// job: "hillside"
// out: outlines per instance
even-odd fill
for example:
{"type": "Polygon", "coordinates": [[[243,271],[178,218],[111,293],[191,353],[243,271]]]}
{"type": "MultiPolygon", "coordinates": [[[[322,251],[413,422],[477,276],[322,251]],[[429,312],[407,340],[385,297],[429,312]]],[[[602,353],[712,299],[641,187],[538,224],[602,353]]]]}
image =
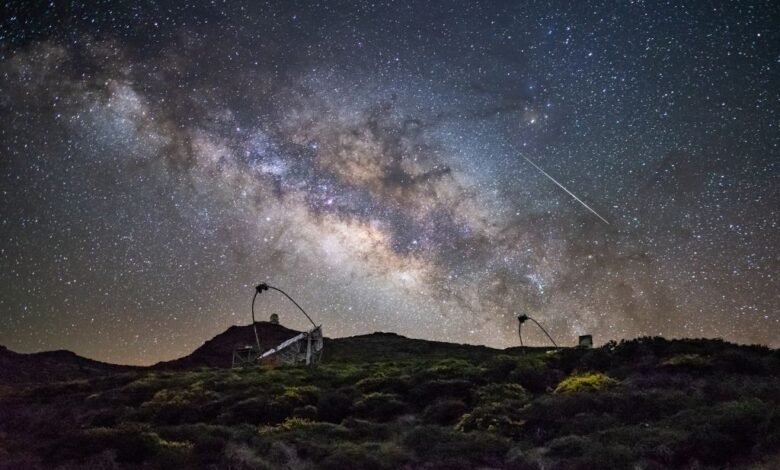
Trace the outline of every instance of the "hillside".
{"type": "MultiPolygon", "coordinates": [[[[249,346],[254,346],[256,342],[252,325],[231,326],[224,332],[207,341],[189,355],[175,360],[163,362],[154,365],[153,368],[160,369],[188,369],[206,367],[231,368],[233,350],[238,347],[249,346]]],[[[268,322],[255,322],[261,347],[265,350],[276,346],[285,340],[297,335],[298,331],[289,329],[281,325],[268,322]]]]}
{"type": "MultiPolygon", "coordinates": [[[[325,362],[365,362],[395,360],[413,360],[421,357],[434,358],[482,358],[496,354],[498,350],[482,346],[449,343],[407,338],[393,333],[378,332],[370,334],[336,339],[325,338],[325,362]]],[[[222,333],[209,340],[190,354],[181,358],[156,364],[152,368],[163,370],[195,369],[204,367],[227,368],[231,367],[232,352],[235,348],[255,344],[255,336],[251,325],[232,326],[222,333]]],[[[300,333],[280,325],[262,321],[255,324],[262,349],[269,349],[300,333]]]]}
{"type": "MultiPolygon", "coordinates": [[[[482,347],[413,340],[386,332],[327,341],[323,363],[317,367],[255,367],[244,369],[204,368],[181,370],[185,365],[218,358],[232,341],[244,339],[246,327],[228,330],[170,368],[161,366],[120,372],[112,371],[85,379],[0,387],[0,469],[77,468],[127,469],[220,468],[243,469],[302,468],[350,469],[415,468],[437,469],[742,468],[779,468],[780,448],[780,352],[763,347],[735,345],[716,340],[668,340],[649,338],[609,344],[597,349],[513,349],[501,351],[482,347]]],[[[263,327],[264,332],[283,330],[263,327]]]]}
{"type": "Polygon", "coordinates": [[[135,367],[115,365],[84,358],[69,351],[61,350],[27,354],[23,354],[11,351],[0,345],[0,384],[14,384],[34,382],[44,382],[83,379],[96,376],[133,370],[135,367]]]}

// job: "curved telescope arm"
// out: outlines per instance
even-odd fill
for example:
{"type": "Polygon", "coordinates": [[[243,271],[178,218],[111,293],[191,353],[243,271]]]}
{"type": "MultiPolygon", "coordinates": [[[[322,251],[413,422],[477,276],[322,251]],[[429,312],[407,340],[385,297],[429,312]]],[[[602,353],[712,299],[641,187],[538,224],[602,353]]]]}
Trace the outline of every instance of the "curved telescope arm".
{"type": "Polygon", "coordinates": [[[545,334],[552,343],[556,348],[558,347],[554,340],[553,339],[545,329],[534,319],[529,317],[545,334]]]}
{"type": "MultiPolygon", "coordinates": [[[[538,321],[533,318],[525,314],[518,317],[519,323],[520,324],[519,328],[521,329],[522,325],[525,321],[530,320],[534,322],[544,333],[556,348],[558,347],[554,340],[538,321]]],[[[521,346],[522,344],[522,335],[521,337],[521,346]]]]}
{"type": "MultiPolygon", "coordinates": [[[[271,286],[266,283],[260,283],[256,288],[255,298],[259,294],[266,290],[272,289],[282,294],[286,297],[300,310],[315,328],[318,327],[311,318],[303,309],[299,304],[286,293],[280,289],[273,286],[271,286]]],[[[254,310],[253,312],[253,322],[254,320],[254,310]]],[[[254,304],[254,298],[253,300],[253,306],[254,304]]]]}

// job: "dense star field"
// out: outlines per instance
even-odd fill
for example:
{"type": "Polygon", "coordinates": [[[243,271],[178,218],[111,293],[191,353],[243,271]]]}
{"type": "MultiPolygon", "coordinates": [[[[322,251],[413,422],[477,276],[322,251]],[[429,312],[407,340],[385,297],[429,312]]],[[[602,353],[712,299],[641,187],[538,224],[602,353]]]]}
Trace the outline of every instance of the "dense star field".
{"type": "MultiPolygon", "coordinates": [[[[0,28],[0,344],[22,352],[63,348],[100,360],[141,364],[182,356],[231,324],[247,324],[254,283],[265,280],[291,294],[333,337],[383,330],[415,337],[504,347],[517,344],[516,315],[526,312],[543,323],[560,344],[573,344],[578,334],[593,333],[596,342],[646,335],[709,337],[779,347],[780,175],[780,7],[772,0],[658,5],[654,2],[468,2],[139,2],[2,4],[0,28]],[[609,222],[605,223],[525,160],[530,159],[609,222]]],[[[286,326],[304,329],[306,322],[282,296],[269,292],[258,301],[260,319],[276,311],[286,326]]],[[[544,337],[529,328],[527,343],[544,345],[544,337]]]]}

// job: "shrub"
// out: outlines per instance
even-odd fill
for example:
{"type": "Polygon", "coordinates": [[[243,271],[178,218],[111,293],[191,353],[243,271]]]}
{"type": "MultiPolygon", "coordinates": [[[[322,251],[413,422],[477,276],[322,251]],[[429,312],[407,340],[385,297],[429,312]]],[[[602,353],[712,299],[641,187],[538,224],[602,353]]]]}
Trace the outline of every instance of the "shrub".
{"type": "Polygon", "coordinates": [[[468,410],[467,406],[460,400],[447,399],[435,402],[427,407],[423,412],[421,417],[424,422],[432,424],[449,425],[456,423],[461,416],[468,410]]]}
{"type": "Polygon", "coordinates": [[[380,423],[359,419],[348,418],[344,420],[342,425],[350,430],[353,435],[358,436],[360,440],[375,441],[390,441],[394,436],[396,431],[392,424],[386,423],[380,423]]]}
{"type": "Polygon", "coordinates": [[[445,359],[436,362],[425,368],[423,375],[431,378],[446,379],[462,379],[470,381],[478,381],[485,371],[472,363],[463,359],[445,359]]]}
{"type": "Polygon", "coordinates": [[[91,419],[90,423],[91,427],[109,427],[113,426],[117,424],[124,410],[102,409],[95,412],[91,419]]]}
{"type": "Polygon", "coordinates": [[[562,381],[555,389],[555,393],[570,393],[586,391],[602,391],[617,385],[617,381],[601,373],[586,373],[582,374],[577,374],[570,376],[562,381]]]}
{"type": "Polygon", "coordinates": [[[420,458],[430,461],[438,461],[445,466],[447,462],[452,462],[454,467],[459,458],[461,466],[465,463],[474,464],[478,463],[493,464],[502,460],[509,447],[509,442],[505,439],[489,433],[475,432],[464,433],[452,429],[435,426],[421,426],[415,428],[406,434],[402,440],[404,446],[410,449],[420,458]]]}
{"type": "Polygon", "coordinates": [[[579,433],[573,428],[573,421],[580,415],[599,416],[599,421],[608,422],[614,419],[608,416],[614,409],[617,395],[609,393],[569,393],[565,394],[552,394],[543,396],[530,403],[517,413],[516,420],[522,422],[522,436],[542,446],[548,440],[558,436],[561,430],[565,428],[567,434],[579,433]]]}
{"type": "Polygon", "coordinates": [[[601,443],[608,446],[620,446],[632,448],[635,454],[642,458],[661,463],[668,466],[673,465],[680,465],[684,463],[681,459],[681,450],[684,443],[689,437],[689,433],[678,429],[673,429],[666,427],[645,425],[631,426],[615,426],[598,434],[598,438],[601,443]]]}
{"type": "Polygon", "coordinates": [[[401,394],[408,390],[410,385],[409,382],[408,377],[388,376],[380,376],[376,377],[369,377],[356,382],[355,387],[362,392],[365,393],[377,392],[401,394]]]}
{"type": "Polygon", "coordinates": [[[393,469],[400,468],[411,459],[403,450],[392,444],[384,443],[367,443],[361,444],[343,443],[336,446],[326,458],[319,462],[318,467],[325,469],[341,470],[346,469],[364,469],[368,470],[381,469],[393,469]]]}
{"type": "Polygon", "coordinates": [[[353,405],[353,401],[346,393],[339,391],[334,392],[327,392],[320,395],[317,405],[317,415],[319,420],[334,423],[339,423],[350,414],[353,405]]]}
{"type": "Polygon", "coordinates": [[[663,361],[660,365],[668,367],[683,369],[704,369],[710,367],[712,363],[710,359],[702,356],[699,354],[677,354],[663,361]]]}
{"type": "Polygon", "coordinates": [[[227,468],[233,470],[271,470],[273,467],[258,456],[256,452],[247,445],[242,443],[229,443],[226,447],[220,463],[216,468],[227,468]]]}
{"type": "Polygon", "coordinates": [[[674,414],[683,409],[695,406],[697,403],[696,399],[682,390],[656,390],[638,391],[627,393],[618,393],[614,395],[612,410],[624,423],[634,423],[642,421],[654,421],[674,414]]]}
{"type": "Polygon", "coordinates": [[[287,406],[294,407],[313,405],[317,403],[320,391],[318,387],[307,385],[305,386],[293,386],[285,387],[284,392],[281,397],[277,397],[276,401],[279,403],[283,403],[287,406]]]}
{"type": "Polygon", "coordinates": [[[522,406],[515,406],[510,402],[504,402],[502,403],[494,403],[478,406],[462,416],[456,425],[456,429],[463,432],[480,431],[485,431],[498,434],[509,437],[519,437],[523,431],[524,420],[522,418],[522,406]]]}
{"type": "Polygon", "coordinates": [[[123,463],[137,464],[145,462],[153,462],[162,466],[187,467],[191,461],[193,446],[188,442],[162,440],[159,435],[140,426],[128,426],[116,429],[102,428],[95,428],[61,438],[56,444],[56,450],[50,457],[54,462],[65,460],[79,460],[106,450],[113,450],[116,454],[118,462],[123,463]]]}
{"type": "Polygon", "coordinates": [[[163,389],[156,392],[151,399],[143,403],[142,410],[148,410],[153,413],[155,422],[163,424],[172,424],[189,423],[201,421],[207,421],[215,418],[218,412],[218,406],[214,405],[208,406],[207,401],[216,398],[216,394],[198,387],[186,389],[163,389]]]}
{"type": "Polygon", "coordinates": [[[297,417],[293,417],[285,420],[284,422],[280,423],[276,429],[286,431],[296,430],[299,428],[305,428],[314,423],[310,420],[306,419],[297,417]]]}
{"type": "Polygon", "coordinates": [[[738,374],[745,374],[766,375],[768,371],[767,364],[762,357],[749,351],[737,349],[731,349],[723,352],[715,357],[714,363],[718,370],[722,370],[726,372],[738,374]]]}
{"type": "Polygon", "coordinates": [[[411,394],[417,403],[424,405],[434,402],[442,398],[448,398],[459,399],[466,402],[470,402],[472,391],[474,385],[471,381],[460,379],[436,379],[422,382],[411,390],[411,394]]]}
{"type": "Polygon", "coordinates": [[[611,368],[613,361],[613,355],[611,349],[612,345],[606,345],[608,346],[598,348],[588,349],[582,356],[578,365],[578,367],[590,370],[605,371],[609,370],[611,368]]]}
{"type": "Polygon", "coordinates": [[[551,440],[548,444],[549,450],[549,454],[558,457],[576,457],[583,456],[586,452],[593,444],[588,438],[577,435],[570,435],[551,440]]]}
{"type": "Polygon", "coordinates": [[[521,386],[517,384],[490,384],[479,388],[476,392],[477,403],[482,404],[511,401],[515,406],[519,404],[521,406],[527,403],[532,399],[529,393],[521,386]]]}
{"type": "Polygon", "coordinates": [[[233,438],[233,434],[229,428],[198,423],[193,425],[184,425],[167,427],[160,430],[159,434],[163,439],[172,441],[189,442],[193,444],[194,448],[194,453],[197,458],[198,463],[205,464],[217,463],[221,458],[227,442],[233,438]]]}
{"type": "Polygon", "coordinates": [[[629,447],[621,445],[612,445],[608,446],[597,443],[587,448],[585,454],[581,459],[577,459],[577,466],[580,468],[591,468],[598,469],[607,468],[616,470],[637,468],[635,465],[636,457],[629,447]]]}
{"type": "Polygon", "coordinates": [[[510,373],[509,380],[519,384],[524,388],[534,394],[540,394],[545,392],[560,380],[562,374],[560,371],[551,369],[541,360],[537,358],[527,358],[519,361],[517,367],[510,373]]]}
{"type": "Polygon", "coordinates": [[[645,374],[643,373],[635,373],[622,382],[631,388],[640,390],[659,389],[672,389],[678,391],[685,391],[691,389],[694,385],[693,376],[689,373],[683,373],[676,371],[668,371],[663,370],[645,374]]]}
{"type": "Polygon", "coordinates": [[[359,470],[363,469],[368,470],[383,468],[383,462],[379,459],[375,455],[356,445],[346,444],[342,444],[321,461],[318,466],[323,469],[327,470],[331,469],[333,470],[352,469],[359,470]]]}
{"type": "Polygon", "coordinates": [[[343,426],[329,423],[321,423],[299,418],[289,418],[277,426],[266,426],[260,428],[258,434],[261,442],[253,444],[252,448],[262,455],[277,454],[272,459],[275,467],[286,466],[299,466],[292,462],[288,462],[290,458],[311,460],[317,462],[330,455],[333,447],[339,443],[352,441],[356,437],[352,431],[343,426]]]}
{"type": "Polygon", "coordinates": [[[293,417],[297,418],[306,419],[311,421],[315,421],[318,415],[318,411],[316,407],[311,405],[306,405],[306,406],[295,408],[293,411],[293,417]]]}
{"type": "Polygon", "coordinates": [[[747,399],[739,401],[725,402],[712,407],[685,410],[666,420],[669,424],[689,431],[689,437],[684,444],[683,454],[700,460],[705,463],[720,463],[730,461],[739,456],[747,454],[761,437],[767,434],[773,413],[770,406],[757,399],[747,399]]]}
{"type": "Polygon", "coordinates": [[[518,360],[517,357],[506,355],[498,355],[485,362],[483,366],[485,369],[485,375],[489,380],[497,382],[500,381],[506,381],[509,377],[511,372],[515,370],[518,364],[518,360]]]}
{"type": "MultiPolygon", "coordinates": [[[[586,435],[598,430],[605,430],[622,424],[619,418],[610,413],[604,412],[581,412],[557,421],[551,429],[556,430],[555,435],[586,435]]],[[[545,423],[534,423],[543,426],[545,423]]]]}
{"type": "Polygon", "coordinates": [[[397,395],[376,392],[367,395],[357,402],[354,407],[356,415],[362,417],[372,419],[381,422],[389,421],[399,415],[408,411],[408,406],[403,402],[399,400],[397,395]]]}
{"type": "Polygon", "coordinates": [[[220,421],[229,424],[237,424],[241,423],[254,424],[276,424],[281,422],[292,415],[293,407],[288,403],[284,401],[270,401],[265,397],[256,397],[241,401],[233,406],[225,413],[219,417],[220,421]]]}
{"type": "Polygon", "coordinates": [[[537,459],[527,453],[525,448],[521,446],[515,446],[508,451],[505,458],[506,468],[514,470],[540,470],[544,467],[537,460],[537,459]]]}
{"type": "Polygon", "coordinates": [[[156,412],[153,419],[155,423],[171,425],[176,424],[204,422],[210,421],[218,416],[219,408],[219,404],[213,404],[197,405],[195,404],[185,404],[181,405],[165,405],[156,412]]]}
{"type": "Polygon", "coordinates": [[[518,384],[491,384],[479,388],[476,393],[477,399],[477,406],[469,412],[463,415],[457,423],[457,429],[467,432],[477,430],[493,432],[506,436],[517,437],[521,434],[523,425],[522,410],[532,397],[518,384]]]}

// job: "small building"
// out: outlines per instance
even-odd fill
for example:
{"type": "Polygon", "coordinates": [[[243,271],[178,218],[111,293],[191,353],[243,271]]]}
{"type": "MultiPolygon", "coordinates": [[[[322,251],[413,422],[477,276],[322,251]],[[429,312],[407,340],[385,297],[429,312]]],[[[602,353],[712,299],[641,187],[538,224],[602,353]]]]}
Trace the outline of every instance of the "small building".
{"type": "Polygon", "coordinates": [[[578,343],[578,347],[585,348],[592,348],[593,344],[592,335],[580,335],[579,338],[578,343]]]}

